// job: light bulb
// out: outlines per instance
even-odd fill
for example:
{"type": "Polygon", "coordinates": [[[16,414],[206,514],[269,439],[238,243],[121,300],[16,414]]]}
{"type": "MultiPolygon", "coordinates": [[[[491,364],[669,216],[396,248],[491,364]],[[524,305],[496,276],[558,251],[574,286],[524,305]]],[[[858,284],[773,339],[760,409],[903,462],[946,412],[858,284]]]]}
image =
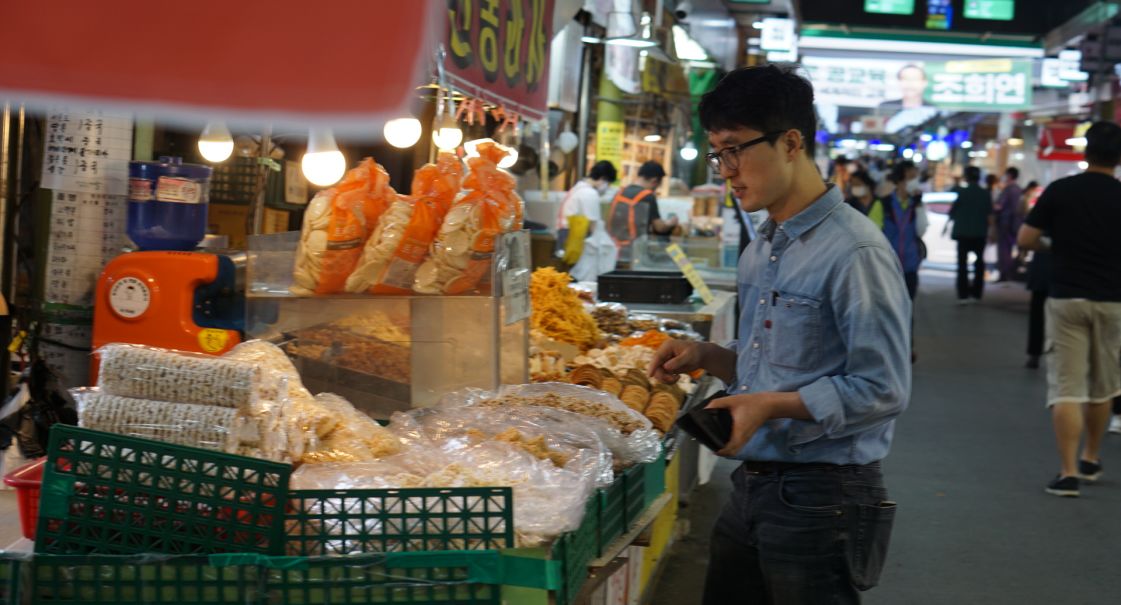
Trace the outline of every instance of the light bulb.
{"type": "Polygon", "coordinates": [[[507,156],[500,161],[497,165],[499,168],[508,169],[517,163],[519,155],[517,149],[512,147],[506,148],[507,156]]]}
{"type": "Polygon", "coordinates": [[[207,123],[198,140],[198,149],[203,158],[209,162],[214,163],[222,162],[229,158],[233,151],[234,141],[228,128],[223,121],[212,121],[207,123]]]}
{"type": "Polygon", "coordinates": [[[392,146],[403,149],[412,147],[417,143],[422,133],[422,128],[418,119],[411,118],[400,118],[387,121],[383,129],[383,133],[386,139],[392,146]]]}
{"type": "Polygon", "coordinates": [[[1090,167],[1089,166],[1088,162],[1084,161],[1079,161],[1078,164],[1079,169],[1086,170],[1090,167]]]}
{"type": "Polygon", "coordinates": [[[578,146],[579,140],[575,133],[566,130],[558,135],[556,142],[557,147],[565,154],[572,152],[578,146]]]}
{"type": "Polygon", "coordinates": [[[913,150],[909,148],[903,150],[902,155],[904,159],[909,159],[913,158],[914,154],[913,150]]]}
{"type": "Polygon", "coordinates": [[[961,143],[960,147],[963,149],[969,149],[973,147],[973,143],[970,141],[966,140],[961,143]]]}
{"type": "Polygon", "coordinates": [[[309,134],[308,148],[301,161],[301,166],[303,174],[312,184],[323,187],[334,184],[343,177],[346,169],[346,159],[340,151],[330,130],[320,129],[312,129],[309,134]]]}
{"type": "Polygon", "coordinates": [[[463,142],[463,132],[458,126],[454,118],[445,114],[442,118],[438,118],[432,134],[434,144],[442,151],[451,151],[457,148],[463,142]]]}
{"type": "Polygon", "coordinates": [[[662,136],[656,133],[652,133],[644,136],[644,140],[648,142],[659,142],[662,140],[662,136]]]}
{"type": "Polygon", "coordinates": [[[688,141],[684,147],[680,151],[681,158],[686,161],[694,161],[698,156],[698,151],[692,141],[688,141]]]}

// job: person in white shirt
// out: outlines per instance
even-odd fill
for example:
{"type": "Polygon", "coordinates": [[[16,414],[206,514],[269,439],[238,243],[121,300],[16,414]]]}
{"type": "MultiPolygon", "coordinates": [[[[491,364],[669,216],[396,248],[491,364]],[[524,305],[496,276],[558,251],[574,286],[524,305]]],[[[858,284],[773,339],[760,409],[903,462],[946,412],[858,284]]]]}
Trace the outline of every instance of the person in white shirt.
{"type": "Polygon", "coordinates": [[[583,215],[594,225],[588,229],[590,235],[596,224],[602,225],[602,216],[601,203],[602,195],[617,177],[617,170],[610,161],[603,160],[594,164],[587,177],[577,182],[569,191],[561,205],[558,213],[557,228],[558,232],[569,228],[568,218],[573,215],[583,215]]]}
{"type": "MultiPolygon", "coordinates": [[[[586,178],[579,181],[570,189],[559,209],[557,219],[557,245],[558,255],[564,257],[566,262],[574,266],[569,272],[577,279],[592,280],[602,272],[597,267],[613,265],[618,254],[610,254],[611,258],[599,262],[592,258],[583,258],[589,255],[600,255],[601,242],[610,242],[610,238],[604,238],[605,233],[601,205],[602,196],[617,177],[617,170],[610,161],[602,160],[593,165],[586,178]],[[581,216],[587,219],[587,230],[584,234],[583,252],[577,257],[566,253],[569,233],[574,226],[570,222],[572,216],[581,216]]],[[[613,242],[610,247],[614,248],[613,242]]]]}

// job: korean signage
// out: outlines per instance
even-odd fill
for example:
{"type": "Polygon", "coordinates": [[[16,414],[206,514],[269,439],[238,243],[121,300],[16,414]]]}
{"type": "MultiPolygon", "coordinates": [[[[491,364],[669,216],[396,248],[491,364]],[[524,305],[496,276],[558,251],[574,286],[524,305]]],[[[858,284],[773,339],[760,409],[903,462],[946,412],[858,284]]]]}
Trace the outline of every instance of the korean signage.
{"type": "Polygon", "coordinates": [[[968,111],[1004,111],[1030,109],[1032,98],[1032,72],[1030,62],[1025,60],[997,59],[995,60],[955,61],[927,63],[925,67],[929,82],[925,96],[931,104],[940,108],[968,111]]]}
{"type": "Polygon", "coordinates": [[[803,66],[815,89],[815,99],[818,103],[842,106],[878,108],[878,113],[890,113],[925,108],[995,112],[1021,110],[1030,107],[1032,80],[1030,61],[1005,59],[937,62],[878,60],[855,61],[836,58],[804,57],[803,66]]]}
{"type": "Polygon", "coordinates": [[[447,0],[448,29],[446,38],[448,74],[452,84],[472,96],[500,105],[531,119],[541,119],[545,116],[548,96],[549,54],[552,31],[552,19],[555,0],[447,0]]]}
{"type": "Polygon", "coordinates": [[[762,21],[762,29],[760,37],[760,46],[763,51],[791,52],[796,50],[797,38],[795,32],[795,24],[793,20],[781,18],[767,18],[762,21]]]}

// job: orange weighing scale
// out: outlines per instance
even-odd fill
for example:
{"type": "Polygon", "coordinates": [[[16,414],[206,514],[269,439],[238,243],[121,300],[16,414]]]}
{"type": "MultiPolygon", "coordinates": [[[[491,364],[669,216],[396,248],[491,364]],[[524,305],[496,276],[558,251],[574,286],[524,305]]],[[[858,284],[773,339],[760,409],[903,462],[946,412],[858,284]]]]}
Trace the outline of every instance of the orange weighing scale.
{"type": "MultiPolygon", "coordinates": [[[[95,350],[108,343],[126,343],[217,355],[224,353],[242,341],[245,320],[244,277],[245,253],[216,254],[212,253],[168,251],[141,251],[124,254],[109,262],[98,280],[95,299],[92,343],[95,350]]],[[[96,360],[91,373],[96,384],[96,360]]]]}

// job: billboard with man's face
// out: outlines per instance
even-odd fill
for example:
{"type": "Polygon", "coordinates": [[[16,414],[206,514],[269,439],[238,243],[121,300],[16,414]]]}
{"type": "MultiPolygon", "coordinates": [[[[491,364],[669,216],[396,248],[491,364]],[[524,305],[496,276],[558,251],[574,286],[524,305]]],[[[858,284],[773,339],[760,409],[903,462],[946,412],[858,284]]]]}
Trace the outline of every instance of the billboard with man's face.
{"type": "Polygon", "coordinates": [[[1030,108],[1032,83],[1031,64],[1025,60],[1001,59],[933,62],[815,57],[803,58],[803,67],[815,90],[815,99],[818,103],[849,107],[864,107],[899,111],[930,107],[938,109],[989,112],[1015,111],[1030,108]]]}

